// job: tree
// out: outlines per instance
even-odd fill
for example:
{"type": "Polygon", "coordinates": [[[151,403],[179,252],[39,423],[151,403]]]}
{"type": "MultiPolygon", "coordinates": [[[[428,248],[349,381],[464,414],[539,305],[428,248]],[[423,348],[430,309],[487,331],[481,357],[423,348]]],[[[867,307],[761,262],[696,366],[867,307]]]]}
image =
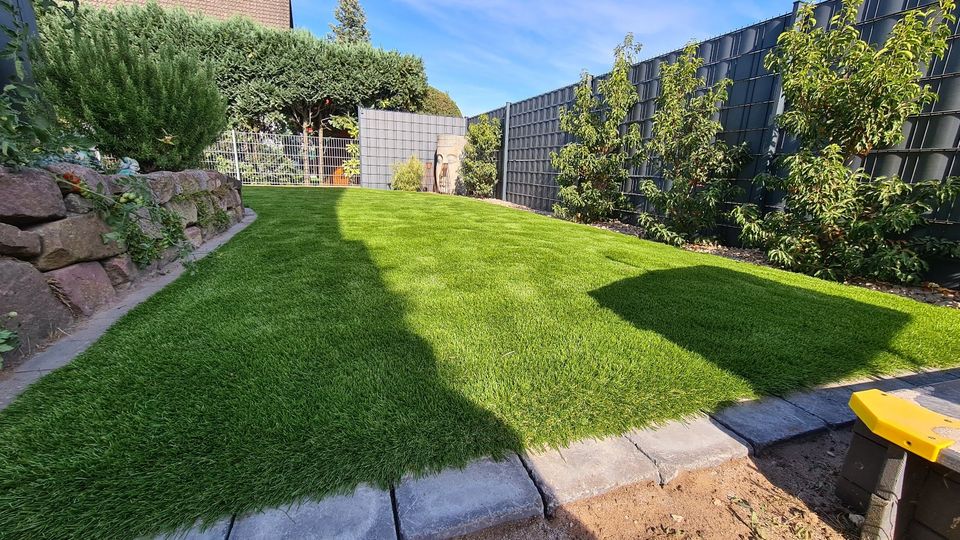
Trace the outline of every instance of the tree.
{"type": "Polygon", "coordinates": [[[858,2],[846,2],[830,22],[829,29],[818,27],[812,4],[800,7],[795,25],[780,36],[777,47],[765,58],[767,69],[780,72],[788,110],[778,118],[778,125],[799,140],[799,151],[783,160],[788,168],[787,177],[761,176],[761,183],[784,192],[783,210],[760,218],[756,205],[745,205],[734,212],[746,242],[764,247],[772,261],[787,268],[834,280],[856,277],[915,283],[928,267],[924,258],[933,254],[960,258],[960,243],[925,235],[918,230],[928,223],[927,215],[960,196],[960,187],[955,179],[922,181],[910,185],[898,177],[870,177],[862,168],[851,165],[874,149],[902,141],[904,121],[935,100],[937,94],[920,82],[922,67],[945,54],[954,18],[954,0],[941,0],[931,7],[908,10],[893,27],[883,46],[874,46],[861,39],[856,25],[858,2]]]}
{"type": "Polygon", "coordinates": [[[366,16],[358,0],[339,0],[337,9],[335,11],[336,25],[331,24],[330,27],[334,38],[337,42],[344,43],[370,43],[370,35],[366,27],[366,16]]]}
{"type": "Polygon", "coordinates": [[[484,197],[489,197],[492,193],[498,177],[497,164],[497,156],[500,149],[502,137],[501,124],[498,118],[490,120],[487,115],[482,115],[477,122],[470,125],[467,131],[467,142],[464,149],[461,167],[461,175],[464,188],[469,195],[484,197]]]}
{"type": "Polygon", "coordinates": [[[720,108],[727,98],[727,89],[731,81],[725,78],[706,90],[706,81],[696,75],[704,61],[697,56],[697,44],[691,42],[674,63],[661,66],[660,91],[653,120],[652,138],[645,147],[648,157],[656,166],[660,174],[671,186],[663,191],[651,180],[642,181],[638,189],[657,211],[657,215],[644,212],[639,214],[638,223],[649,237],[668,244],[681,245],[709,233],[715,226],[724,205],[739,191],[730,177],[742,163],[746,153],[744,145],[732,146],[716,139],[723,127],[717,119],[720,108]]]}
{"type": "Polygon", "coordinates": [[[554,206],[554,212],[558,217],[587,223],[608,219],[626,203],[621,190],[628,177],[627,167],[636,161],[635,151],[643,138],[637,124],[631,124],[622,135],[620,128],[632,108],[639,100],[637,90],[629,79],[629,72],[640,46],[634,43],[632,34],[628,34],[615,50],[615,60],[612,72],[597,83],[597,97],[592,90],[592,77],[585,71],[576,90],[576,101],[571,109],[562,109],[560,113],[560,128],[576,139],[558,152],[551,152],[551,161],[557,172],[556,182],[560,187],[559,200],[554,206]]]}
{"type": "Polygon", "coordinates": [[[425,114],[453,117],[463,117],[460,109],[448,93],[439,90],[431,86],[432,87],[428,87],[427,94],[422,106],[418,112],[425,114]]]}

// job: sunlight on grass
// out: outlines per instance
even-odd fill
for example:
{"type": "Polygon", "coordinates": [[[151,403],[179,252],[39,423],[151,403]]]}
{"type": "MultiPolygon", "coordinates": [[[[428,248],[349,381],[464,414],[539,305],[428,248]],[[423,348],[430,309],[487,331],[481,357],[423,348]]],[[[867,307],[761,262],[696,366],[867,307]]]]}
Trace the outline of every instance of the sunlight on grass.
{"type": "Polygon", "coordinates": [[[0,416],[0,537],[92,537],[149,534],[191,522],[354,488],[358,482],[390,483],[407,471],[431,471],[482,456],[612,433],[716,407],[728,401],[874,373],[957,364],[960,357],[960,312],[869,291],[684,251],[601,230],[461,198],[361,190],[246,189],[245,198],[261,217],[220,251],[199,263],[197,274],[182,278],[127,316],[79,360],[40,381],[0,416]]]}

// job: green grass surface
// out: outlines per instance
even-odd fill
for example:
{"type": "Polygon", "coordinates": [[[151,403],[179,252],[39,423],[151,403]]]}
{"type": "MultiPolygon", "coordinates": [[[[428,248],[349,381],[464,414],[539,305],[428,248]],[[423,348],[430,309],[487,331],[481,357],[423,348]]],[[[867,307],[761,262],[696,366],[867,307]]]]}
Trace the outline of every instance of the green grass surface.
{"type": "Polygon", "coordinates": [[[359,482],[387,484],[407,471],[428,471],[527,446],[554,445],[591,435],[605,435],[707,409],[738,398],[775,393],[849,377],[913,368],[956,365],[960,356],[960,312],[895,297],[646,242],[631,237],[462,198],[362,190],[247,189],[245,199],[261,216],[253,225],[182,278],[125,317],[80,359],[44,378],[0,415],[0,537],[128,537],[351,488],[359,482]]]}

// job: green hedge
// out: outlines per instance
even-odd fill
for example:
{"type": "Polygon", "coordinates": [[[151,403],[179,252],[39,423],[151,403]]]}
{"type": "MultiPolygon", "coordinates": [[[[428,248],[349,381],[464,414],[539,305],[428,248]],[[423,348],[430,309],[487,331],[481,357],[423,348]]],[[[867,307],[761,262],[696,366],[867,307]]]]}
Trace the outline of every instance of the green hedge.
{"type": "MultiPolygon", "coordinates": [[[[348,44],[322,40],[303,30],[282,30],[267,28],[246,19],[237,18],[223,22],[188,13],[179,9],[171,10],[149,5],[120,7],[111,10],[81,9],[79,25],[83,32],[93,36],[112,33],[117,27],[129,28],[158,49],[170,44],[213,65],[218,87],[227,100],[230,126],[244,129],[291,130],[298,131],[306,124],[318,129],[323,119],[336,114],[355,115],[358,106],[417,112],[422,107],[428,88],[422,59],[414,56],[378,49],[367,44],[348,44]]],[[[55,29],[59,22],[53,17],[46,17],[40,23],[42,36],[55,29]]]]}

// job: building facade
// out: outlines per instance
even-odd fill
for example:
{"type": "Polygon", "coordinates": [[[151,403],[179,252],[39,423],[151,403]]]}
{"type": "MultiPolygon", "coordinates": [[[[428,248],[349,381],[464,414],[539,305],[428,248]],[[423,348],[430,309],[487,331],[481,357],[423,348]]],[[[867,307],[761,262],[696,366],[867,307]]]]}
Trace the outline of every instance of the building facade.
{"type": "MultiPolygon", "coordinates": [[[[244,16],[266,26],[277,28],[288,29],[293,27],[291,0],[155,0],[157,4],[163,7],[181,7],[191,12],[198,12],[208,16],[220,19],[226,19],[236,16],[244,16]]],[[[81,4],[93,6],[110,7],[120,4],[143,4],[147,0],[81,0],[81,4]]]]}

